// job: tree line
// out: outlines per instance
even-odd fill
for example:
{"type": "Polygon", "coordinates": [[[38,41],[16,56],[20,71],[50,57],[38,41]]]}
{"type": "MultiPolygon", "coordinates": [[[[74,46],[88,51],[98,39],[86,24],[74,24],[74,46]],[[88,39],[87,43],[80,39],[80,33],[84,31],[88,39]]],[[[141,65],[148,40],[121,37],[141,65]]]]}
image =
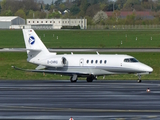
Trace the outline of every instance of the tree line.
{"type": "Polygon", "coordinates": [[[19,16],[25,19],[32,18],[87,18],[88,24],[91,25],[99,24],[103,25],[108,24],[159,24],[160,22],[160,0],[116,0],[115,2],[110,0],[66,0],[65,2],[62,0],[52,0],[51,4],[46,4],[42,1],[32,0],[2,0],[0,3],[0,15],[3,16],[11,16],[16,15],[14,16],[19,16]],[[137,19],[134,13],[133,14],[128,16],[124,19],[117,19],[117,15],[118,15],[120,11],[146,11],[150,11],[154,14],[151,14],[156,18],[152,20],[149,20],[137,19]],[[97,22],[95,22],[93,18],[98,15],[96,14],[101,12],[100,11],[106,12],[107,11],[113,11],[113,14],[110,18],[103,16],[107,19],[102,19],[97,22]],[[67,13],[64,13],[65,10],[67,10],[67,13]]]}

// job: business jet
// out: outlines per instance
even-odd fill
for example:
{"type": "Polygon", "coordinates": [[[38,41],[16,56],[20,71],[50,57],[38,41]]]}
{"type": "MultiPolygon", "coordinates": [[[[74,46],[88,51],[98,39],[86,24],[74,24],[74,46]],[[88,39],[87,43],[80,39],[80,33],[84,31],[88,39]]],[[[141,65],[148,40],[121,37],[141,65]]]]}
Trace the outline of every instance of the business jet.
{"type": "Polygon", "coordinates": [[[29,62],[37,65],[38,66],[34,69],[23,69],[13,66],[16,70],[21,70],[31,72],[47,73],[65,75],[70,76],[70,81],[75,83],[78,79],[78,77],[86,77],[87,82],[92,82],[92,81],[97,79],[97,76],[101,76],[119,74],[134,74],[138,75],[138,82],[141,82],[141,75],[146,74],[150,74],[153,70],[152,68],[138,61],[138,60],[131,56],[127,55],[118,55],[116,54],[112,55],[106,54],[108,55],[100,55],[97,51],[97,54],[76,54],[70,53],[72,54],[67,54],[57,55],[57,54],[53,52],[53,53],[49,52],[38,36],[33,29],[22,29],[28,57],[27,60],[29,62]]]}

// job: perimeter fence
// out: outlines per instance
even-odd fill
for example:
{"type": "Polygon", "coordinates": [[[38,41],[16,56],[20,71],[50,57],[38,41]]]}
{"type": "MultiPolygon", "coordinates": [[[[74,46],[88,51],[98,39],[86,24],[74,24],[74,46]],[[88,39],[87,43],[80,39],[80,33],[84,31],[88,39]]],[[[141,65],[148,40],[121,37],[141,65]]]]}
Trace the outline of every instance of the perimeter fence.
{"type": "Polygon", "coordinates": [[[89,25],[88,24],[87,29],[92,30],[97,30],[97,29],[102,30],[109,29],[114,30],[123,29],[121,30],[130,29],[136,29],[134,30],[141,29],[160,29],[160,25],[89,25]]]}

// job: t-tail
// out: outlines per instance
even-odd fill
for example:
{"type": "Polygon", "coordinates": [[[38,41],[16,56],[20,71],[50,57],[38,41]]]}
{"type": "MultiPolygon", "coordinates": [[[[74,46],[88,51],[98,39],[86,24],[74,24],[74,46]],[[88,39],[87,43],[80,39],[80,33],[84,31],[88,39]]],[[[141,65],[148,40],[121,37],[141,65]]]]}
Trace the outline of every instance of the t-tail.
{"type": "Polygon", "coordinates": [[[29,62],[37,64],[39,61],[48,56],[51,54],[43,43],[33,29],[23,29],[23,34],[26,47],[28,57],[27,60],[29,62]]]}

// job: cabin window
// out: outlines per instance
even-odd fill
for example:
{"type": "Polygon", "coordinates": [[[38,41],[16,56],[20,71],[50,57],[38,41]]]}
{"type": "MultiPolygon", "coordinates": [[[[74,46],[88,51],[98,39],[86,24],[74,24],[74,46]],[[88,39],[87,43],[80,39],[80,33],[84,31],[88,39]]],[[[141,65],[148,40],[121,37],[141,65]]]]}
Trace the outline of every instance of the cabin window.
{"type": "Polygon", "coordinates": [[[91,60],[92,65],[93,64],[93,60],[91,60]]]}
{"type": "Polygon", "coordinates": [[[96,60],[95,62],[97,65],[98,61],[98,60],[96,60]]]}
{"type": "Polygon", "coordinates": [[[104,63],[105,65],[107,62],[107,60],[105,60],[104,63]]]}
{"type": "Polygon", "coordinates": [[[100,60],[100,64],[102,64],[102,60],[100,60]]]}
{"type": "Polygon", "coordinates": [[[88,65],[89,61],[89,60],[87,60],[86,62],[88,65]]]}

